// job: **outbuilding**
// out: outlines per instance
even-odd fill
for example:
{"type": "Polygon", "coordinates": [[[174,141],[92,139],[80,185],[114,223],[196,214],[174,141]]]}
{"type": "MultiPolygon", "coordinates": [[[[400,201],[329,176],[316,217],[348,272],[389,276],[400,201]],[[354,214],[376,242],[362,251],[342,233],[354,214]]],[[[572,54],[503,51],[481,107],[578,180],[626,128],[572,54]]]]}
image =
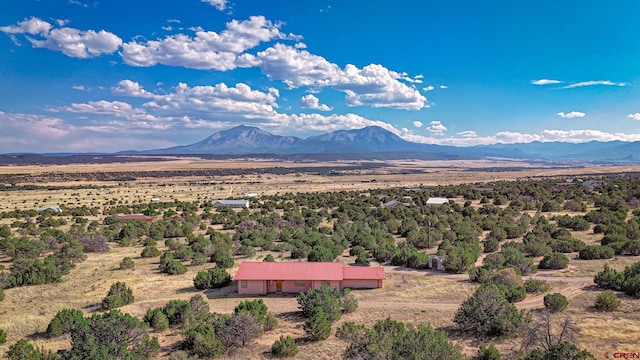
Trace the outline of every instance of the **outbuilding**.
{"type": "Polygon", "coordinates": [[[247,200],[215,200],[213,203],[213,207],[216,208],[220,207],[239,208],[249,208],[249,201],[247,200]]]}
{"type": "Polygon", "coordinates": [[[437,270],[441,271],[445,271],[444,265],[444,261],[445,257],[443,256],[431,254],[428,258],[428,268],[437,270]]]}
{"type": "Polygon", "coordinates": [[[52,205],[54,206],[44,207],[38,208],[37,211],[39,213],[50,212],[59,213],[63,212],[62,208],[58,205],[52,205]]]}
{"type": "Polygon", "coordinates": [[[427,200],[426,205],[431,206],[438,206],[443,205],[449,203],[449,200],[446,198],[436,197],[432,197],[427,200]]]}

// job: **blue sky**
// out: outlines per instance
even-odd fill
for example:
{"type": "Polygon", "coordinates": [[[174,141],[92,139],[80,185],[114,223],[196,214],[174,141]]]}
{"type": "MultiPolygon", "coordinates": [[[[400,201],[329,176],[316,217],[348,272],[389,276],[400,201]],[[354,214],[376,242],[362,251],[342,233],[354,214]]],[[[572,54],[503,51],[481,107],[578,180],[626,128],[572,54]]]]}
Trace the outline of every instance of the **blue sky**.
{"type": "Polygon", "coordinates": [[[179,1],[0,0],[0,152],[80,152],[159,148],[194,143],[217,131],[242,124],[256,126],[276,134],[304,137],[339,129],[350,129],[379,125],[410,141],[458,146],[539,141],[639,141],[640,133],[640,28],[637,24],[639,1],[474,1],[470,0],[414,1],[185,0],[179,1]]]}

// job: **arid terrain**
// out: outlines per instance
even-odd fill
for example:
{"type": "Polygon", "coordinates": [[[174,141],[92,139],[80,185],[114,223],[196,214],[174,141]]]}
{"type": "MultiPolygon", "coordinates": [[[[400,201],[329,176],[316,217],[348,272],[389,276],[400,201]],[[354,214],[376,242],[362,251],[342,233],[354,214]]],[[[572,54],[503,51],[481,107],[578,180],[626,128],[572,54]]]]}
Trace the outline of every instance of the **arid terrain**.
{"type": "MultiPolygon", "coordinates": [[[[640,171],[640,166],[611,167],[555,167],[507,161],[424,161],[296,163],[245,160],[219,161],[181,158],[164,161],[40,166],[0,166],[0,183],[7,190],[0,192],[0,211],[27,210],[54,205],[104,208],[108,204],[149,203],[153,198],[162,201],[210,201],[216,199],[255,197],[287,193],[430,187],[442,185],[472,184],[529,179],[554,178],[561,182],[568,178],[603,176],[640,171]],[[19,187],[26,185],[36,185],[28,189],[19,187]]],[[[79,263],[59,283],[18,287],[5,290],[5,300],[0,303],[0,327],[6,331],[8,342],[0,347],[0,353],[5,353],[10,345],[25,337],[39,347],[55,350],[69,348],[69,337],[46,339],[43,333],[52,317],[61,309],[75,307],[89,314],[100,310],[100,302],[114,281],[123,281],[133,289],[135,302],[120,309],[140,319],[149,308],[161,306],[171,299],[187,299],[196,294],[206,295],[212,312],[231,313],[238,302],[251,298],[237,295],[236,284],[217,290],[197,291],[192,284],[198,270],[209,268],[210,264],[190,266],[185,274],[172,276],[158,272],[159,258],[140,258],[141,245],[122,247],[112,243],[110,252],[88,254],[87,260],[79,263]],[[129,270],[119,270],[119,263],[125,255],[135,259],[136,268],[129,270]]],[[[350,321],[372,325],[376,320],[388,318],[409,322],[427,322],[438,329],[454,329],[453,317],[460,304],[474,292],[478,284],[470,282],[468,274],[455,274],[385,265],[387,277],[381,289],[353,291],[359,303],[358,310],[342,317],[338,322],[350,321]]],[[[550,291],[562,293],[569,301],[569,306],[560,316],[573,318],[580,330],[579,344],[597,357],[608,351],[640,351],[640,301],[622,294],[622,307],[611,313],[594,312],[592,308],[598,291],[592,278],[606,263],[619,270],[640,260],[640,256],[627,256],[606,260],[578,260],[572,253],[569,267],[561,270],[540,270],[530,277],[547,280],[552,287],[550,291]]],[[[321,342],[305,342],[304,322],[294,295],[270,295],[261,297],[279,321],[278,327],[230,354],[231,358],[270,358],[271,344],[282,335],[290,335],[299,340],[298,359],[336,359],[346,345],[333,336],[321,342]]],[[[150,333],[159,338],[162,348],[160,356],[165,357],[182,339],[178,330],[171,329],[161,333],[150,333]]],[[[507,359],[516,357],[520,350],[520,341],[508,338],[492,341],[507,359]]],[[[252,258],[237,255],[231,275],[237,270],[239,262],[246,260],[262,260],[269,252],[279,261],[289,261],[286,253],[258,251],[252,258]]],[[[544,308],[543,295],[528,295],[517,307],[534,311],[544,308]]],[[[469,355],[475,355],[479,341],[453,333],[452,339],[463,346],[469,355]]],[[[600,238],[589,230],[572,234],[589,245],[599,244],[600,238]]],[[[355,261],[346,250],[337,260],[347,263],[355,261]]],[[[7,270],[11,264],[9,258],[0,258],[0,262],[7,270]]],[[[102,223],[104,214],[86,217],[102,223]]],[[[13,219],[0,219],[0,225],[12,223],[13,219]]],[[[158,242],[160,251],[166,250],[164,243],[158,242]]],[[[483,254],[476,264],[482,266],[483,254]]],[[[462,204],[464,199],[452,199],[462,204]]],[[[432,254],[438,249],[426,250],[432,254]]]]}

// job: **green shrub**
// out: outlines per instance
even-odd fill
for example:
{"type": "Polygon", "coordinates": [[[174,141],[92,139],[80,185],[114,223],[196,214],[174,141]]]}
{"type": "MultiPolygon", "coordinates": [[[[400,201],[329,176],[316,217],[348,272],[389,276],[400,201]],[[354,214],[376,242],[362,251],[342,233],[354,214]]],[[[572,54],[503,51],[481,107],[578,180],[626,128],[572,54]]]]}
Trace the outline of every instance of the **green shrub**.
{"type": "Polygon", "coordinates": [[[161,254],[157,247],[153,245],[146,245],[143,249],[142,254],[141,252],[141,257],[146,258],[151,258],[160,256],[161,254]]]}
{"type": "Polygon", "coordinates": [[[294,340],[291,336],[287,336],[281,335],[279,339],[275,341],[272,346],[271,351],[272,355],[278,358],[292,357],[298,353],[298,349],[297,345],[294,340]]]}
{"type": "Polygon", "coordinates": [[[237,253],[237,254],[242,255],[248,258],[255,256],[256,252],[255,248],[252,246],[244,245],[242,245],[238,248],[237,253]]]}
{"type": "Polygon", "coordinates": [[[341,293],[339,289],[332,289],[327,284],[323,284],[319,289],[309,289],[298,294],[297,299],[300,308],[303,312],[304,316],[308,318],[314,314],[319,307],[331,323],[332,322],[338,320],[342,314],[342,307],[340,303],[341,293]]]}
{"type": "MultiPolygon", "coordinates": [[[[212,358],[222,354],[225,350],[225,346],[216,334],[215,329],[209,326],[201,326],[197,328],[189,331],[185,335],[185,342],[190,343],[191,345],[191,349],[196,357],[207,358],[212,358]]],[[[184,341],[182,346],[185,347],[184,341]]]]}
{"type": "Polygon", "coordinates": [[[546,309],[553,313],[562,311],[568,306],[568,302],[565,296],[559,293],[553,293],[545,296],[543,300],[546,309]]]}
{"type": "Polygon", "coordinates": [[[624,273],[623,273],[611,268],[606,264],[601,272],[598,272],[594,278],[594,282],[600,287],[607,289],[615,290],[619,291],[623,290],[623,286],[625,278],[624,273]]]}
{"type": "Polygon", "coordinates": [[[221,256],[217,259],[216,264],[216,266],[222,268],[230,268],[234,266],[234,260],[232,257],[228,256],[221,256]]]}
{"type": "Polygon", "coordinates": [[[126,270],[127,269],[131,269],[135,267],[135,263],[130,257],[127,257],[123,258],[119,265],[120,269],[126,270]]]}
{"type": "Polygon", "coordinates": [[[354,295],[352,294],[350,289],[344,289],[342,296],[340,299],[340,303],[342,307],[342,311],[345,313],[351,313],[355,311],[358,307],[358,302],[354,295]]]}
{"type": "Polygon", "coordinates": [[[179,248],[182,244],[180,241],[174,238],[170,238],[165,240],[165,244],[167,248],[168,248],[172,251],[174,251],[179,248]]]}
{"type": "Polygon", "coordinates": [[[360,253],[365,252],[366,254],[366,251],[364,247],[360,245],[355,245],[357,246],[353,246],[349,251],[349,256],[358,256],[360,253]]]}
{"type": "Polygon", "coordinates": [[[85,319],[81,310],[70,308],[68,309],[64,309],[59,311],[49,323],[46,330],[46,334],[48,338],[52,338],[60,336],[71,332],[72,329],[85,319]]]}
{"type": "Polygon", "coordinates": [[[617,295],[611,291],[605,291],[597,296],[595,303],[595,308],[601,311],[607,311],[607,312],[616,310],[621,304],[621,302],[617,295]]]}
{"type": "Polygon", "coordinates": [[[368,257],[366,253],[362,254],[360,254],[356,257],[355,264],[360,265],[369,265],[370,263],[368,257]]]}
{"type": "Polygon", "coordinates": [[[530,256],[534,257],[543,256],[553,251],[551,247],[542,241],[534,240],[536,241],[531,241],[525,243],[524,252],[530,256]]]}
{"type": "Polygon", "coordinates": [[[232,280],[230,275],[224,268],[217,267],[206,270],[199,271],[194,279],[194,287],[199,290],[210,289],[215,289],[224,287],[230,284],[232,280]]]}
{"type": "Polygon", "coordinates": [[[4,290],[1,286],[0,289],[0,302],[2,302],[4,300],[5,296],[4,290]]]}
{"type": "Polygon", "coordinates": [[[275,260],[272,254],[267,254],[264,259],[263,261],[266,262],[275,262],[275,260]]]}
{"type": "Polygon", "coordinates": [[[497,251],[499,248],[500,244],[498,239],[491,237],[487,237],[483,243],[483,248],[484,246],[483,252],[486,253],[491,253],[497,251]]]}
{"type": "Polygon", "coordinates": [[[186,266],[179,260],[175,259],[170,259],[172,260],[168,260],[162,270],[166,273],[170,275],[177,275],[184,274],[187,270],[186,266]]]}
{"type": "Polygon", "coordinates": [[[572,342],[564,341],[560,341],[544,349],[535,349],[530,353],[520,359],[523,360],[554,360],[558,359],[581,360],[592,360],[596,358],[586,350],[580,349],[574,344],[572,342]]]}
{"type": "Polygon", "coordinates": [[[124,305],[134,303],[134,297],[131,288],[128,288],[124,282],[117,282],[112,284],[109,291],[107,295],[102,302],[102,307],[107,310],[116,308],[124,305]]]}
{"type": "Polygon", "coordinates": [[[454,317],[454,322],[462,332],[470,333],[482,336],[506,336],[515,334],[527,323],[531,321],[530,314],[522,311],[518,311],[514,304],[509,302],[498,285],[489,282],[479,287],[474,294],[465,301],[457,311],[454,317]]]}
{"type": "Polygon", "coordinates": [[[20,339],[14,344],[10,346],[6,354],[10,360],[40,360],[41,356],[34,346],[26,339],[20,339]]]}
{"type": "Polygon", "coordinates": [[[247,314],[252,318],[255,325],[262,331],[267,331],[272,329],[277,326],[277,319],[271,315],[268,320],[268,315],[269,315],[267,306],[266,306],[261,298],[257,300],[248,300],[244,301],[237,305],[234,311],[235,315],[247,314]],[[273,322],[275,319],[275,325],[273,322]]]}
{"type": "Polygon", "coordinates": [[[502,291],[505,297],[508,301],[512,303],[520,301],[526,298],[526,292],[524,286],[509,287],[501,284],[497,284],[502,291]]]}
{"type": "Polygon", "coordinates": [[[549,244],[553,250],[553,251],[557,252],[566,253],[577,252],[581,249],[585,247],[585,243],[581,240],[573,238],[567,239],[563,238],[561,239],[557,239],[549,244]]]}
{"type": "Polygon", "coordinates": [[[191,309],[191,305],[189,301],[175,299],[170,301],[162,308],[162,312],[165,314],[169,321],[169,326],[174,326],[182,324],[185,318],[191,309]]]}
{"type": "Polygon", "coordinates": [[[615,251],[611,247],[607,246],[587,246],[579,251],[579,258],[584,260],[599,259],[607,259],[615,257],[615,251]]]}
{"type": "Polygon", "coordinates": [[[460,241],[457,242],[446,251],[446,256],[443,264],[446,272],[455,273],[460,273],[465,272],[471,269],[477,260],[481,251],[480,245],[460,241]]]}
{"type": "Polygon", "coordinates": [[[71,349],[65,353],[65,358],[70,359],[148,359],[159,351],[160,346],[156,338],[150,338],[146,330],[146,325],[137,319],[118,310],[112,310],[101,314],[94,314],[80,323],[71,330],[71,349]]]}
{"type": "Polygon", "coordinates": [[[558,252],[553,252],[555,253],[548,254],[544,256],[539,265],[540,268],[545,269],[563,269],[568,266],[569,260],[565,254],[558,252]]]}
{"type": "Polygon", "coordinates": [[[495,273],[497,269],[490,265],[485,266],[477,267],[472,268],[469,272],[469,279],[474,282],[484,283],[490,279],[495,273]]]}
{"type": "Polygon", "coordinates": [[[632,296],[636,298],[640,298],[640,274],[639,274],[629,277],[625,277],[625,280],[623,284],[623,289],[626,294],[632,296]]]}
{"type": "Polygon", "coordinates": [[[532,278],[528,279],[524,282],[525,291],[528,293],[535,294],[539,294],[548,291],[550,288],[550,286],[546,280],[538,279],[530,279],[532,278]]]}
{"type": "Polygon", "coordinates": [[[144,322],[148,324],[152,328],[157,331],[162,331],[168,329],[169,325],[169,321],[162,308],[156,308],[152,309],[148,309],[144,317],[144,322]]]}
{"type": "Polygon", "coordinates": [[[430,359],[469,360],[462,352],[462,347],[451,342],[443,330],[435,330],[428,324],[420,324],[416,325],[399,322],[388,318],[384,320],[379,320],[370,328],[350,322],[345,322],[336,332],[336,337],[348,343],[342,357],[344,359],[430,359]]]}
{"type": "Polygon", "coordinates": [[[273,314],[269,312],[267,314],[264,327],[264,331],[268,331],[272,330],[276,328],[278,324],[278,320],[277,319],[273,314]]]}
{"type": "Polygon", "coordinates": [[[488,347],[483,346],[485,345],[481,345],[474,360],[499,360],[501,359],[501,355],[497,348],[492,344],[488,347]]]}
{"type": "Polygon", "coordinates": [[[335,258],[335,257],[331,249],[320,245],[316,245],[312,247],[312,248],[307,257],[309,262],[332,262],[335,258]]]}
{"type": "Polygon", "coordinates": [[[310,340],[315,341],[323,340],[329,337],[331,333],[331,322],[326,313],[322,309],[318,307],[313,310],[312,314],[308,317],[303,326],[310,340]]]}
{"type": "Polygon", "coordinates": [[[204,264],[208,262],[209,258],[203,254],[201,253],[194,253],[194,254],[191,260],[191,264],[192,266],[196,266],[204,264]]]}
{"type": "Polygon", "coordinates": [[[2,329],[0,329],[0,345],[6,343],[7,339],[7,337],[6,332],[2,329]]]}
{"type": "Polygon", "coordinates": [[[511,268],[506,268],[497,271],[491,276],[490,280],[497,284],[504,285],[511,288],[521,286],[523,285],[523,281],[520,275],[516,273],[515,269],[511,268]]]}

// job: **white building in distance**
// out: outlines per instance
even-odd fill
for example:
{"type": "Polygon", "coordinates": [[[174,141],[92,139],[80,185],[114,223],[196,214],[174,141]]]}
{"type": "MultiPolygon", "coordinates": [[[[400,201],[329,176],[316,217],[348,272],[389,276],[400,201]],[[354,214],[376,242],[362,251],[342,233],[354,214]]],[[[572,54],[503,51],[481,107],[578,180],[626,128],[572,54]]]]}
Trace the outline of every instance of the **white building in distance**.
{"type": "Polygon", "coordinates": [[[426,203],[426,205],[431,206],[438,206],[443,205],[449,203],[449,201],[447,198],[433,197],[434,198],[429,198],[426,203]]]}

